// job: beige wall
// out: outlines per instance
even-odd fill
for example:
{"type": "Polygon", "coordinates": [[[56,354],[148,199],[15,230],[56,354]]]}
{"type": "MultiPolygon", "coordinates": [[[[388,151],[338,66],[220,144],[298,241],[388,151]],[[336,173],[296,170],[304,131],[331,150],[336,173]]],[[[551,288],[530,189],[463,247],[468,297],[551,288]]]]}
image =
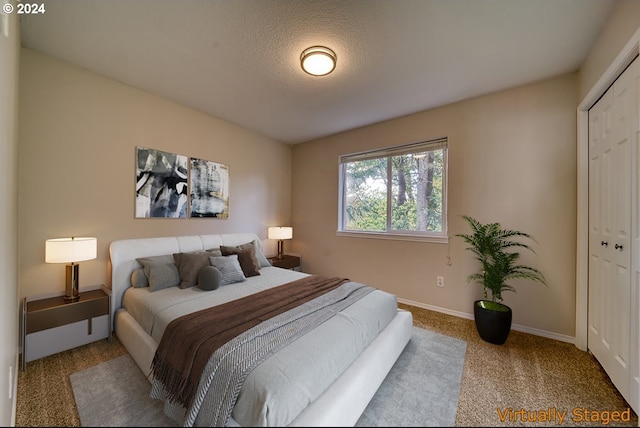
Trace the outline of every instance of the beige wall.
{"type": "Polygon", "coordinates": [[[573,337],[575,328],[576,130],[577,76],[573,73],[539,83],[492,94],[294,146],[293,153],[292,215],[295,234],[292,249],[302,255],[303,269],[315,273],[346,276],[394,293],[400,298],[459,314],[472,314],[472,302],[481,296],[481,286],[466,284],[466,276],[476,270],[478,266],[460,238],[453,235],[469,231],[459,215],[468,214],[483,222],[499,222],[505,227],[527,231],[537,239],[537,256],[523,254],[524,261],[541,269],[548,279],[549,286],[514,282],[518,291],[502,296],[514,312],[513,323],[556,335],[573,337]],[[429,139],[443,136],[449,138],[449,245],[336,236],[338,200],[338,155],[429,139]],[[445,288],[435,287],[436,275],[445,276],[445,288]],[[450,254],[451,266],[446,264],[450,254]]]}
{"type": "Polygon", "coordinates": [[[252,133],[242,128],[27,49],[21,49],[20,104],[19,187],[20,295],[33,297],[64,294],[65,266],[44,263],[44,243],[47,238],[78,236],[96,236],[98,241],[97,259],[80,263],[80,288],[108,282],[108,248],[111,241],[125,238],[234,232],[253,232],[263,239],[268,251],[275,251],[275,244],[266,238],[268,225],[287,224],[290,220],[291,146],[252,133]],[[135,161],[136,145],[224,163],[230,167],[230,214],[228,219],[134,219],[135,161]]]}
{"type": "Polygon", "coordinates": [[[613,60],[620,52],[625,45],[640,28],[640,1],[636,0],[618,0],[606,22],[604,27],[593,46],[589,54],[580,69],[579,80],[579,101],[583,99],[609,66],[613,60]]]}
{"type": "MultiPolygon", "coordinates": [[[[18,330],[18,298],[17,294],[18,274],[18,252],[17,229],[18,225],[17,196],[17,185],[18,171],[17,167],[18,145],[18,119],[17,115],[18,97],[19,34],[17,14],[6,15],[5,21],[0,25],[7,33],[0,31],[0,191],[3,201],[0,213],[0,383],[0,426],[10,426],[14,424],[15,395],[17,382],[18,330]],[[11,371],[13,378],[8,377],[11,371]]],[[[8,3],[15,5],[15,0],[8,3]]],[[[0,12],[0,19],[4,18],[0,12]]]]}

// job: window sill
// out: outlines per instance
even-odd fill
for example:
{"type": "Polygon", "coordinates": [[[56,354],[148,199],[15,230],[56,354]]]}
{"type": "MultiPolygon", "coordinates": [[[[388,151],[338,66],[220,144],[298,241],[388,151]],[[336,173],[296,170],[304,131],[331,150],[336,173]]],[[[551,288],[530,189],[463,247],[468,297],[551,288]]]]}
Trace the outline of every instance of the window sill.
{"type": "Polygon", "coordinates": [[[426,242],[430,243],[447,244],[449,243],[449,236],[425,236],[402,234],[398,233],[394,234],[370,232],[336,231],[336,235],[340,237],[365,238],[370,239],[395,240],[405,241],[426,242]]]}

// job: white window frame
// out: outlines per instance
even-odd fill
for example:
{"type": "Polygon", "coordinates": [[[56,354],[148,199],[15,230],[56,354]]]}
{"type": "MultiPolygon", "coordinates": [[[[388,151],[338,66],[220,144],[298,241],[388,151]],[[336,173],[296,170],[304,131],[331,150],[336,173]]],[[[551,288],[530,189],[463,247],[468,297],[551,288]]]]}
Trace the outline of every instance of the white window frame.
{"type": "MultiPolygon", "coordinates": [[[[414,241],[441,243],[448,243],[448,182],[448,137],[443,137],[425,141],[349,154],[339,155],[339,180],[338,225],[337,236],[414,241]],[[426,232],[414,231],[395,231],[390,228],[390,218],[387,219],[387,231],[365,231],[345,230],[346,188],[346,164],[354,161],[378,158],[385,158],[389,159],[394,156],[406,154],[423,152],[438,149],[443,149],[442,193],[442,230],[438,232],[430,231],[426,232]]],[[[389,205],[386,213],[390,212],[389,205]]],[[[389,169],[388,174],[393,173],[389,169]]],[[[389,178],[388,183],[392,183],[389,178]]]]}

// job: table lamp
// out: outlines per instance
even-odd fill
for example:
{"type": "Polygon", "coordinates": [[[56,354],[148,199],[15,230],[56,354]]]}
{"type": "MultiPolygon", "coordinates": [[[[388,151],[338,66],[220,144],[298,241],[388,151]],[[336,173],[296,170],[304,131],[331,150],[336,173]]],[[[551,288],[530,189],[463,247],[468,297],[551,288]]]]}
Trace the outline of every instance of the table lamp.
{"type": "Polygon", "coordinates": [[[77,262],[94,259],[96,258],[97,250],[97,239],[94,237],[73,237],[69,238],[59,238],[46,240],[45,247],[45,263],[67,263],[66,268],[66,273],[65,302],[74,302],[79,300],[79,266],[77,262]]]}
{"type": "Polygon", "coordinates": [[[278,239],[278,250],[277,259],[283,259],[283,240],[292,239],[292,227],[268,227],[268,239],[278,239]]]}

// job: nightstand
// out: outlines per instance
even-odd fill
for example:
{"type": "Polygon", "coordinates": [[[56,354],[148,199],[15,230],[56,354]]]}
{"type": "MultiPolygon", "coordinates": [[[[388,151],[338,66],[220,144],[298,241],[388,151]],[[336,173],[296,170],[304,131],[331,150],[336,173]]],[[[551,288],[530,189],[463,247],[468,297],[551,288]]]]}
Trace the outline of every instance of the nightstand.
{"type": "Polygon", "coordinates": [[[269,257],[268,259],[271,264],[276,267],[295,270],[300,272],[301,264],[301,260],[300,256],[289,255],[285,254],[282,259],[278,259],[277,256],[269,257]]]}
{"type": "Polygon", "coordinates": [[[27,297],[23,298],[22,319],[23,325],[22,334],[23,353],[21,369],[25,370],[27,361],[33,360],[106,337],[111,343],[111,290],[102,285],[100,289],[86,291],[79,293],[79,300],[74,302],[65,302],[64,296],[60,296],[31,301],[27,301],[27,297]],[[29,340],[28,335],[44,335],[48,333],[50,337],[39,347],[45,349],[35,350],[35,357],[29,358],[27,353],[29,340]],[[103,317],[107,318],[106,330],[102,324],[97,332],[93,331],[93,318],[103,317]],[[80,323],[87,320],[87,327],[86,334],[82,331],[80,323]],[[70,327],[65,331],[66,326],[70,327]],[[50,329],[50,332],[43,332],[50,329]]]}

